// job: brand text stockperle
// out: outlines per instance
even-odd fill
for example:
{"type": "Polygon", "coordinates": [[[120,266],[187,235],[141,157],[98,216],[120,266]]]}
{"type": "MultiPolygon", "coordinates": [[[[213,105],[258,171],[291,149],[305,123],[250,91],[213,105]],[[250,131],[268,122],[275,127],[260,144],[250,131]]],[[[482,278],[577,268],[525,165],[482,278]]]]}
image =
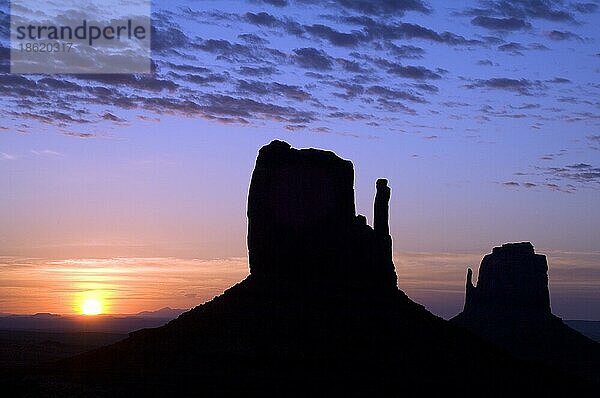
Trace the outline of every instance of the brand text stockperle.
{"type": "Polygon", "coordinates": [[[133,21],[129,18],[124,24],[99,26],[94,24],[90,24],[87,20],[83,20],[81,25],[75,27],[69,26],[39,25],[22,25],[16,27],[16,36],[18,40],[34,40],[38,41],[45,40],[73,40],[74,38],[80,40],[86,40],[91,47],[96,40],[119,40],[126,38],[130,40],[134,38],[140,40],[146,39],[146,27],[139,25],[134,25],[133,21]]]}

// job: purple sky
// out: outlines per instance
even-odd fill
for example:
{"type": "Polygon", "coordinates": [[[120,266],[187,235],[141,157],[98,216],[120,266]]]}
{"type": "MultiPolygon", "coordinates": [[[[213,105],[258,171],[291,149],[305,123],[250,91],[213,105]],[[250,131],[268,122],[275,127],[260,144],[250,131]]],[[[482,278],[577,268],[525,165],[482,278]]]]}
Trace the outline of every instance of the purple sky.
{"type": "MultiPolygon", "coordinates": [[[[494,246],[510,241],[531,241],[539,252],[548,254],[555,312],[564,317],[600,319],[600,210],[600,54],[600,3],[540,0],[451,2],[339,0],[206,1],[153,2],[153,75],[15,75],[0,73],[2,100],[0,130],[0,251],[5,269],[18,270],[21,258],[36,259],[25,264],[57,259],[108,258],[173,258],[173,268],[187,259],[243,258],[245,254],[245,203],[250,175],[258,148],[276,137],[299,147],[311,146],[329,149],[355,162],[357,209],[371,220],[375,178],[388,177],[392,189],[391,224],[397,261],[400,288],[444,316],[460,310],[465,267],[477,267],[480,258],[494,246]]],[[[12,295],[8,274],[0,275],[0,305],[28,299],[12,295]]],[[[165,297],[156,307],[177,304],[165,297]]],[[[2,26],[5,30],[8,16],[4,7],[2,26]]]]}

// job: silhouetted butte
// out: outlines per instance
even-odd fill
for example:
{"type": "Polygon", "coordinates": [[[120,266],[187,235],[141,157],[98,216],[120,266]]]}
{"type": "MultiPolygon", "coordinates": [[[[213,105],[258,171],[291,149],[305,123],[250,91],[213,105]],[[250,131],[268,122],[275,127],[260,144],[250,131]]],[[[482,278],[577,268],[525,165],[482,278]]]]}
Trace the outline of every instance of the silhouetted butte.
{"type": "Polygon", "coordinates": [[[493,248],[492,253],[485,256],[480,265],[477,287],[472,284],[472,269],[467,270],[466,292],[464,310],[451,321],[474,332],[511,352],[515,356],[527,360],[541,363],[581,375],[600,383],[600,345],[571,328],[551,312],[548,284],[548,268],[546,256],[535,253],[533,245],[529,242],[509,243],[493,248]]]}

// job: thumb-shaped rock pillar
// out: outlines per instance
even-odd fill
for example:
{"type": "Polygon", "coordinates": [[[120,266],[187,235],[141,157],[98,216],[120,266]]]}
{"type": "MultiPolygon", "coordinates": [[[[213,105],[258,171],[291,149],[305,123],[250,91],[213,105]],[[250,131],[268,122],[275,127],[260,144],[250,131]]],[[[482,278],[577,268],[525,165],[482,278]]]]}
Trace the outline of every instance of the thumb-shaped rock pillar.
{"type": "Polygon", "coordinates": [[[378,179],[376,183],[376,193],[374,207],[374,228],[375,234],[379,237],[384,237],[389,235],[389,202],[391,191],[387,184],[388,184],[387,179],[378,179]]]}

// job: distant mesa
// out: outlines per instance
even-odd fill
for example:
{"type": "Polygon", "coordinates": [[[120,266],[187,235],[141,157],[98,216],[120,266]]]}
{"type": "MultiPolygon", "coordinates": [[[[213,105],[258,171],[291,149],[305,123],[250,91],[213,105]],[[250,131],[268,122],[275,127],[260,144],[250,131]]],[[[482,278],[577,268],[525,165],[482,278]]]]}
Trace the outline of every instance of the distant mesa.
{"type": "Polygon", "coordinates": [[[527,241],[521,243],[508,243],[493,249],[492,253],[485,256],[482,261],[479,270],[479,278],[476,288],[472,282],[472,270],[468,268],[464,311],[454,319],[465,324],[476,322],[482,329],[497,332],[507,327],[507,322],[511,325],[543,321],[552,317],[550,306],[548,286],[548,267],[545,255],[535,254],[533,245],[527,241]]]}
{"type": "Polygon", "coordinates": [[[600,376],[596,373],[600,368],[600,352],[599,345],[566,325],[561,319],[552,314],[548,286],[548,266],[546,256],[535,253],[533,245],[529,242],[509,243],[493,248],[492,253],[485,255],[479,268],[478,281],[476,287],[472,281],[472,270],[468,269],[467,274],[464,310],[451,321],[470,330],[508,350],[517,357],[553,365],[600,381],[600,376]]]}

